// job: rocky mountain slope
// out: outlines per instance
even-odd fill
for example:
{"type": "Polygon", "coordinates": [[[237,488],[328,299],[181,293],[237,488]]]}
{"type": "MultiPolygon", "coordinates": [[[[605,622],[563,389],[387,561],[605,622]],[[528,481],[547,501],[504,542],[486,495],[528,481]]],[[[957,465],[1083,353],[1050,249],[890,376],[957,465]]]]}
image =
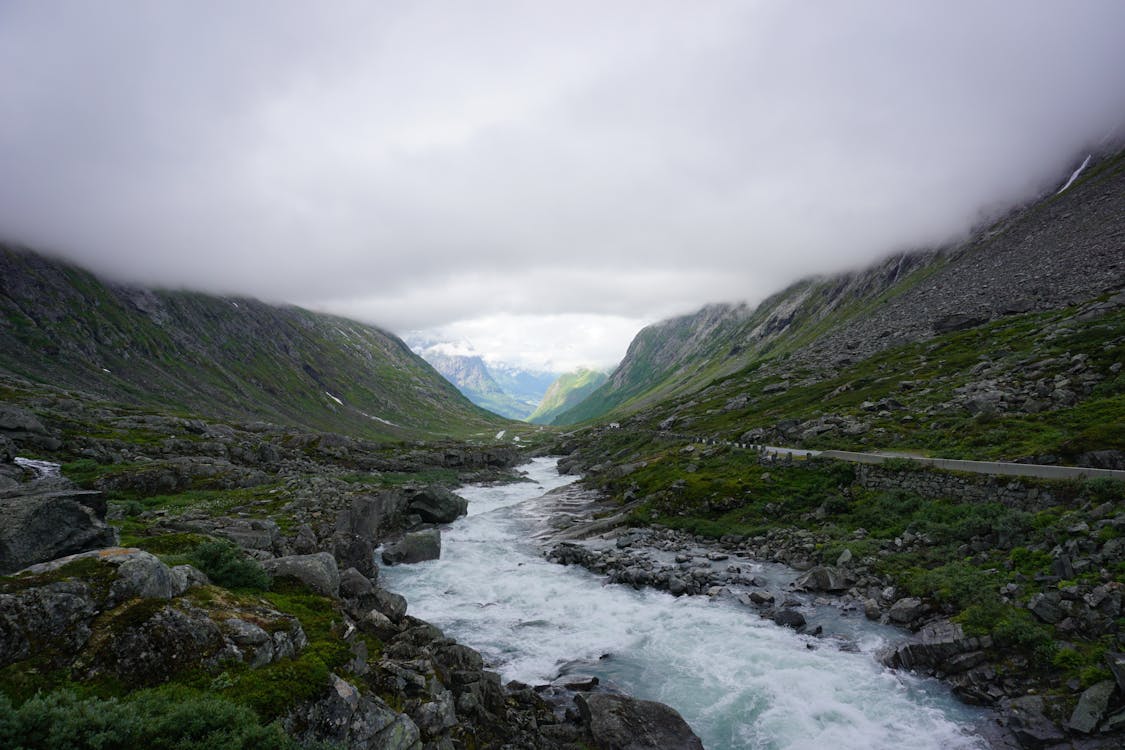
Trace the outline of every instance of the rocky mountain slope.
{"type": "Polygon", "coordinates": [[[81,269],[22,250],[0,246],[0,372],[30,381],[73,389],[112,400],[202,415],[262,421],[377,438],[404,438],[420,435],[485,433],[504,421],[473,406],[398,338],[373,326],[291,307],[275,307],[254,300],[215,297],[191,292],[145,290],[108,283],[81,269]]]}
{"type": "Polygon", "coordinates": [[[943,332],[979,325],[1006,316],[1059,309],[1120,288],[1125,278],[1125,154],[1117,153],[1088,168],[1069,188],[1014,212],[954,247],[897,255],[860,271],[800,282],[751,309],[741,306],[709,306],[695,314],[660,323],[641,332],[608,382],[583,403],[560,416],[558,423],[572,423],[601,416],[615,410],[634,411],[668,396],[694,393],[717,379],[756,368],[803,365],[825,374],[888,348],[927,339],[943,332]]]}
{"type": "Polygon", "coordinates": [[[562,374],[551,384],[538,407],[526,420],[532,423],[550,424],[555,417],[581,402],[606,381],[607,377],[603,372],[583,368],[574,372],[562,374]]]}

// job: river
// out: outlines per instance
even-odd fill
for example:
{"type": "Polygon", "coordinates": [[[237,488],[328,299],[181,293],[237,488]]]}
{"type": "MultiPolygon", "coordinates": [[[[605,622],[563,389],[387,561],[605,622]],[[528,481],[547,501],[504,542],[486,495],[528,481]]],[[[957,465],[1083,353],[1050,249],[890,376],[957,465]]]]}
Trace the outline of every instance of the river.
{"type": "Polygon", "coordinates": [[[677,597],[661,592],[607,584],[586,570],[547,563],[532,537],[545,523],[542,495],[575,479],[557,475],[554,459],[540,458],[522,467],[531,481],[497,486],[465,486],[457,492],[470,501],[468,515],[444,529],[441,560],[383,569],[385,585],[408,598],[411,613],[441,627],[448,635],[481,651],[487,663],[507,679],[542,685],[568,669],[598,676],[602,683],[641,698],[661,701],[677,708],[710,750],[779,749],[938,749],[987,747],[972,731],[982,714],[958,703],[940,683],[883,668],[873,656],[893,631],[857,618],[848,623],[851,638],[839,640],[801,635],[763,619],[731,598],[677,597]]]}

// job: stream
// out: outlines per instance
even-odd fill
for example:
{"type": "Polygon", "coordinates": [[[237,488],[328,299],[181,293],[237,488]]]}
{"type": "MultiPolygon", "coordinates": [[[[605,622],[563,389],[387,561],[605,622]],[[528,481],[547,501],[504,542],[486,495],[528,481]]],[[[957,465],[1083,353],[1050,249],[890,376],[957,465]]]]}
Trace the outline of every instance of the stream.
{"type": "MultiPolygon", "coordinates": [[[[381,573],[387,587],[407,597],[411,613],[440,627],[450,636],[477,649],[503,679],[542,685],[567,672],[598,676],[602,686],[671,705],[681,713],[710,750],[779,749],[913,749],[986,748],[974,731],[983,713],[958,702],[940,682],[882,668],[874,653],[902,633],[858,617],[842,622],[831,607],[820,607],[810,621],[835,625],[824,630],[847,638],[815,638],[775,625],[729,597],[674,597],[664,592],[604,584],[601,578],[576,566],[567,567],[546,562],[533,536],[545,529],[549,503],[542,494],[576,479],[556,474],[554,458],[539,458],[521,468],[531,481],[497,486],[466,486],[456,492],[469,500],[468,516],[443,529],[441,560],[384,568],[381,573]]],[[[763,575],[776,581],[784,566],[761,566],[763,575]]]]}

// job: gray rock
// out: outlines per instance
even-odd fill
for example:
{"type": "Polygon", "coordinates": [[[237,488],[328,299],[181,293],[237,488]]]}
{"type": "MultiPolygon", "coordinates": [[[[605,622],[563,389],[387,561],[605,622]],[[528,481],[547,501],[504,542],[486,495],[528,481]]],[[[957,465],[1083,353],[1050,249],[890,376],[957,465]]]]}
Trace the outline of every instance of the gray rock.
{"type": "Polygon", "coordinates": [[[117,579],[111,584],[108,603],[111,606],[135,597],[169,599],[182,593],[180,582],[169,567],[152,554],[141,550],[131,550],[104,558],[109,563],[117,565],[117,579]]]}
{"type": "Polygon", "coordinates": [[[65,653],[74,653],[85,644],[91,634],[90,623],[99,611],[87,584],[77,581],[60,581],[10,594],[0,594],[0,667],[29,658],[33,652],[34,644],[49,644],[48,648],[65,653]]]}
{"type": "Polygon", "coordinates": [[[1067,615],[1060,606],[1060,596],[1054,592],[1034,594],[1027,606],[1039,619],[1052,625],[1059,622],[1067,615]]]}
{"type": "Polygon", "coordinates": [[[332,552],[340,568],[354,568],[366,577],[374,579],[378,577],[378,569],[374,560],[374,547],[370,538],[346,532],[339,532],[333,536],[332,552]]]}
{"type": "Polygon", "coordinates": [[[1106,652],[1105,656],[1105,660],[1113,675],[1122,694],[1125,695],[1125,653],[1110,652],[1106,652]]]}
{"type": "Polygon", "coordinates": [[[369,539],[378,540],[400,526],[406,512],[407,500],[400,491],[386,491],[377,494],[360,496],[353,499],[350,505],[339,513],[336,522],[336,531],[347,532],[369,539]]]}
{"type": "Polygon", "coordinates": [[[322,595],[335,597],[339,594],[340,576],[335,560],[327,551],[310,555],[298,555],[276,558],[263,561],[263,566],[270,575],[279,578],[294,578],[301,581],[314,591],[322,595]]]}
{"type": "Polygon", "coordinates": [[[985,318],[975,315],[960,313],[949,314],[934,321],[932,326],[934,331],[939,334],[963,330],[981,325],[987,322],[985,318]]]}
{"type": "Polygon", "coordinates": [[[806,625],[806,618],[797,610],[790,608],[784,608],[771,613],[768,617],[777,624],[788,628],[799,629],[806,625]]]}
{"type": "Polygon", "coordinates": [[[1111,680],[1104,680],[1093,685],[1081,694],[1079,701],[1068,722],[1067,726],[1073,730],[1087,734],[1092,733],[1105,715],[1109,704],[1110,698],[1115,688],[1115,682],[1111,680]]]}
{"type": "Polygon", "coordinates": [[[375,587],[372,581],[354,568],[349,568],[340,575],[339,595],[344,599],[358,599],[373,592],[375,587]]]}
{"type": "Polygon", "coordinates": [[[28,495],[0,498],[0,518],[4,519],[0,527],[0,575],[8,574],[32,565],[87,550],[112,546],[117,543],[117,531],[104,523],[105,509],[103,500],[91,501],[91,493],[59,491],[40,495],[28,495]]]}
{"type": "Polygon", "coordinates": [[[916,597],[906,597],[898,600],[892,605],[888,614],[891,621],[900,624],[906,624],[911,622],[919,617],[927,610],[922,600],[916,597]]]}
{"type": "Polygon", "coordinates": [[[314,531],[306,524],[302,524],[298,529],[293,542],[293,549],[295,554],[314,554],[319,550],[317,537],[314,531]]]}
{"type": "Polygon", "coordinates": [[[457,726],[457,718],[454,707],[453,695],[447,690],[443,690],[434,701],[423,703],[413,714],[412,718],[425,738],[436,738],[443,732],[457,726]]]}
{"type": "Polygon", "coordinates": [[[834,592],[846,590],[849,584],[846,575],[841,571],[835,568],[826,566],[817,566],[800,576],[793,585],[799,590],[818,592],[834,592]]]}
{"type": "Polygon", "coordinates": [[[1002,705],[1002,711],[1007,721],[1010,730],[1024,748],[1043,748],[1064,741],[1065,735],[1061,729],[1044,715],[1043,699],[1038,696],[1024,696],[1010,701],[1002,705]]]}
{"type": "Polygon", "coordinates": [[[596,747],[609,750],[702,750],[703,745],[683,718],[673,709],[663,704],[604,693],[578,694],[576,699],[583,722],[587,726],[596,747]]]}
{"type": "Polygon", "coordinates": [[[393,710],[377,696],[363,694],[348,682],[333,674],[325,697],[290,714],[283,723],[289,733],[293,734],[303,743],[324,742],[355,750],[421,750],[422,744],[419,729],[410,718],[393,710]]]}
{"type": "Polygon", "coordinates": [[[424,521],[431,523],[451,523],[457,518],[466,514],[468,507],[468,501],[452,492],[439,486],[430,486],[413,495],[409,501],[408,510],[421,516],[424,521]]]}
{"type": "Polygon", "coordinates": [[[389,565],[414,563],[440,558],[441,538],[439,529],[426,529],[421,531],[407,533],[398,541],[386,547],[382,555],[384,563],[389,565]]]}
{"type": "Polygon", "coordinates": [[[181,595],[191,588],[208,585],[211,583],[207,575],[193,566],[186,564],[171,567],[171,571],[176,583],[176,592],[175,597],[181,595]]]}

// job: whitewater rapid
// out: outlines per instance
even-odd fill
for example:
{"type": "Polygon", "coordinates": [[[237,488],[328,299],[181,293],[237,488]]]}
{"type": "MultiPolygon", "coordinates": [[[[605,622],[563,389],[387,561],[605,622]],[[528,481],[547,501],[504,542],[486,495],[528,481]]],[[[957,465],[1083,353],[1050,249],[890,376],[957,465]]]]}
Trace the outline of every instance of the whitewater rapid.
{"type": "Polygon", "coordinates": [[[547,563],[531,538],[544,522],[542,493],[575,480],[556,474],[554,459],[540,458],[523,467],[531,482],[486,487],[469,485],[457,491],[469,501],[469,515],[444,529],[441,560],[383,569],[385,584],[408,598],[411,613],[441,627],[448,635],[481,651],[488,665],[507,679],[540,685],[567,671],[579,671],[634,696],[666,703],[679,710],[710,750],[918,749],[983,748],[987,745],[972,733],[980,714],[956,702],[941,684],[883,668],[872,655],[883,643],[885,628],[857,634],[858,647],[845,650],[831,640],[803,636],[767,621],[730,598],[675,597],[663,592],[610,585],[583,569],[547,563]]]}

